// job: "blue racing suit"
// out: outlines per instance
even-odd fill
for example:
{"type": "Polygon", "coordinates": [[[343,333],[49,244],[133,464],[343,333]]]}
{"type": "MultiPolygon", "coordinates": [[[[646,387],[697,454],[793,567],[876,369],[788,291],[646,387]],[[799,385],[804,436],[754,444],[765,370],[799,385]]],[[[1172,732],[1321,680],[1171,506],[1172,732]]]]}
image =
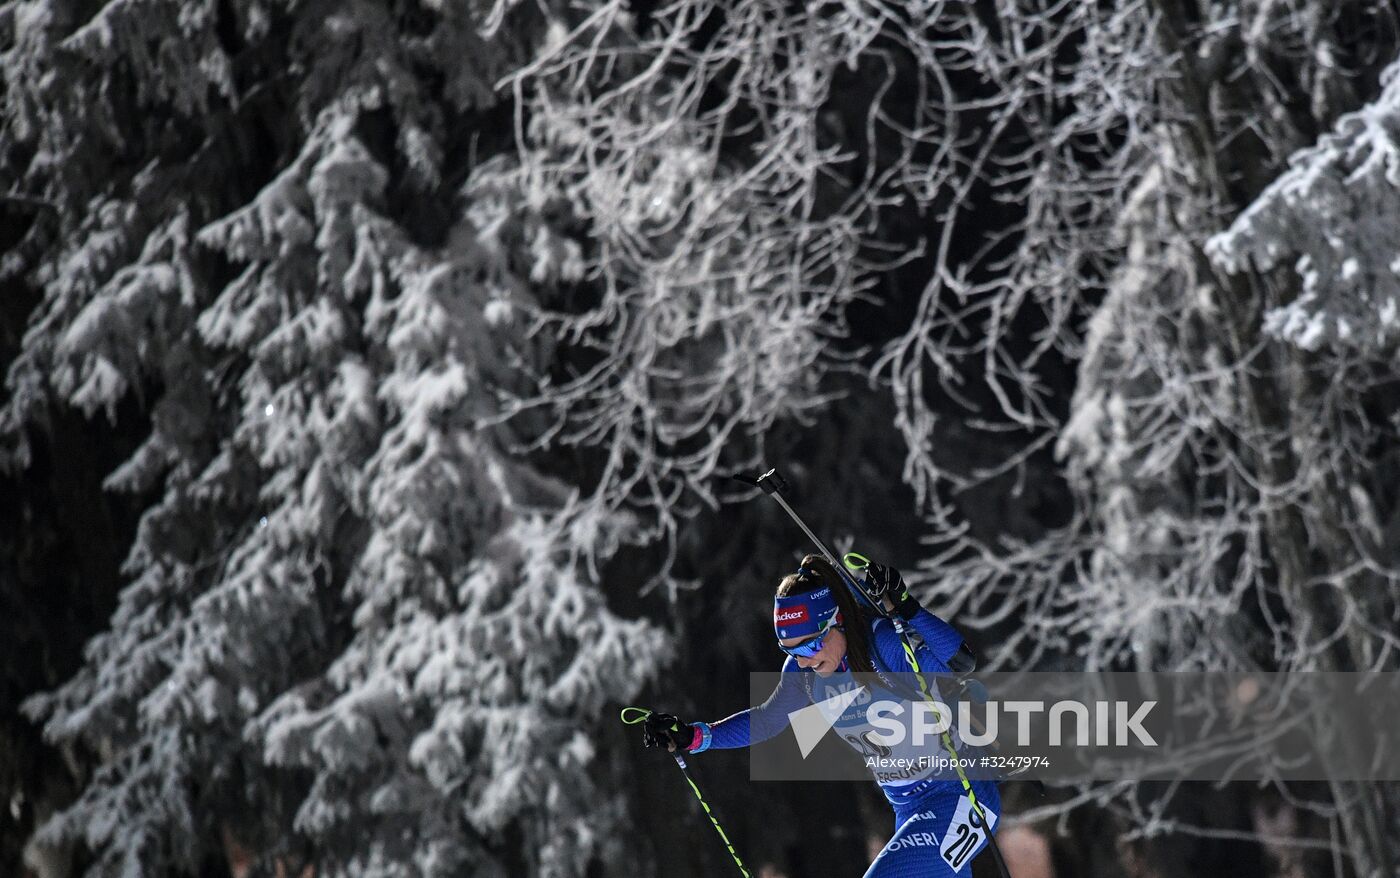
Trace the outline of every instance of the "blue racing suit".
{"type": "MultiPolygon", "coordinates": [[[[970,862],[986,843],[989,830],[970,806],[960,781],[946,770],[940,772],[911,770],[885,771],[871,770],[894,811],[895,833],[865,874],[865,878],[901,878],[905,876],[968,876],[970,862]]],[[[845,666],[825,679],[799,666],[793,657],[786,658],[778,685],[764,703],[711,724],[696,723],[701,743],[690,752],[744,747],[775,737],[789,724],[789,715],[810,704],[822,702],[856,686],[845,666]]],[[[951,625],[922,608],[909,623],[924,641],[915,652],[921,672],[949,673],[947,662],[957,651],[963,639],[951,625]]],[[[871,660],[879,674],[907,674],[913,671],[899,635],[888,619],[878,618],[870,628],[871,660]]],[[[868,731],[862,731],[863,711],[855,706],[833,724],[844,740],[865,756],[869,755],[868,731]]],[[[998,791],[994,781],[971,781],[972,790],[994,827],[1001,808],[998,791]]]]}

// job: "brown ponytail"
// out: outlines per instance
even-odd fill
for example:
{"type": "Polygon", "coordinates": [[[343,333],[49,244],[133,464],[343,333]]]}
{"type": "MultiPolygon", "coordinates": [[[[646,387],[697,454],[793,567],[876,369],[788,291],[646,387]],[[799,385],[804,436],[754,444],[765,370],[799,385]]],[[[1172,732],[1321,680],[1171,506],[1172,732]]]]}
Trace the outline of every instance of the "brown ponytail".
{"type": "Polygon", "coordinates": [[[841,614],[843,631],[847,644],[847,657],[851,671],[858,673],[875,673],[870,656],[870,618],[859,604],[840,574],[824,556],[809,553],[802,560],[800,566],[813,574],[797,573],[787,575],[778,584],[777,595],[782,597],[806,593],[824,587],[829,587],[841,614]]]}

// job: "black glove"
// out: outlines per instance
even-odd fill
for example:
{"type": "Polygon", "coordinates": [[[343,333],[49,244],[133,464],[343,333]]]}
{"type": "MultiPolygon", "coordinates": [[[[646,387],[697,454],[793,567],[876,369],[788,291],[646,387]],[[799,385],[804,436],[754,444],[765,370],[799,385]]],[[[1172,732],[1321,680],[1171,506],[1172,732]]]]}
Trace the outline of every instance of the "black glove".
{"type": "Polygon", "coordinates": [[[689,747],[694,737],[694,727],[679,720],[674,714],[652,713],[644,720],[644,739],[646,747],[660,747],[670,751],[689,752],[689,747]]]}
{"type": "Polygon", "coordinates": [[[910,593],[898,569],[871,561],[865,570],[865,586],[871,597],[880,603],[887,597],[893,606],[893,612],[906,621],[910,621],[921,608],[920,604],[910,593]]]}

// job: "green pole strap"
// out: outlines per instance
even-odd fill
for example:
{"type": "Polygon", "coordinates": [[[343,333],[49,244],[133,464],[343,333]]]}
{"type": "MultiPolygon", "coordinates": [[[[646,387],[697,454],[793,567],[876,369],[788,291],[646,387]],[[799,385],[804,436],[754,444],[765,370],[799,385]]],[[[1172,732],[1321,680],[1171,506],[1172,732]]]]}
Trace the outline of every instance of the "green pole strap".
{"type": "MultiPolygon", "coordinates": [[[[744,878],[752,878],[742,862],[733,845],[694,781],[689,774],[686,763],[679,753],[672,753],[674,760],[726,848],[744,878]]],[[[628,725],[640,724],[652,715],[653,711],[643,707],[628,706],[619,711],[621,722],[628,725]]]]}
{"type": "Polygon", "coordinates": [[[855,572],[859,572],[864,570],[870,566],[870,559],[856,552],[848,552],[843,557],[843,562],[848,569],[855,572]]]}

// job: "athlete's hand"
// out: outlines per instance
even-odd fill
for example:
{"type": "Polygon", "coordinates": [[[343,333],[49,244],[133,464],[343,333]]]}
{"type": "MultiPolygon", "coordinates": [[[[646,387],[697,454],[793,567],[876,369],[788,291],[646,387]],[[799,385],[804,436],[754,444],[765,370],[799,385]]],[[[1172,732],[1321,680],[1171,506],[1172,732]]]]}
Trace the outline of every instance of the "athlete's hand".
{"type": "Polygon", "coordinates": [[[688,752],[695,733],[694,726],[683,722],[675,715],[659,713],[651,713],[644,721],[644,739],[646,747],[661,747],[671,752],[688,752]]]}
{"type": "Polygon", "coordinates": [[[865,584],[872,597],[881,602],[886,609],[897,614],[906,621],[911,620],[921,607],[917,600],[911,595],[899,571],[895,568],[874,562],[870,562],[865,571],[865,584]]]}

